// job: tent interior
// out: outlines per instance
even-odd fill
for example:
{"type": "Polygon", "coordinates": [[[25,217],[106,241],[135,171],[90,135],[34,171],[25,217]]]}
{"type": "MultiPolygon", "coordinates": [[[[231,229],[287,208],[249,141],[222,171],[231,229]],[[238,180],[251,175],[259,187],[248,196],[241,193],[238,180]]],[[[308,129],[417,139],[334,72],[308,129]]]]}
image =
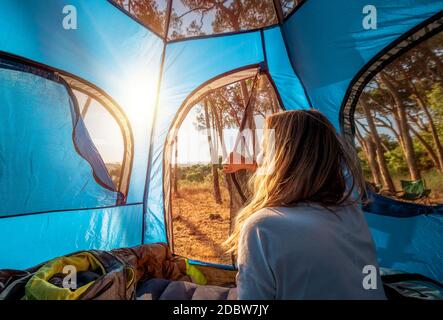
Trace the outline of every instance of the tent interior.
{"type": "Polygon", "coordinates": [[[204,277],[199,283],[235,283],[235,257],[226,253],[222,244],[229,236],[235,215],[250,195],[247,172],[224,174],[220,165],[231,151],[238,150],[254,160],[260,151],[260,133],[267,115],[283,110],[316,109],[326,115],[340,134],[354,142],[370,191],[370,200],[362,206],[376,246],[379,264],[382,268],[425,277],[437,283],[443,281],[443,3],[439,0],[373,0],[369,9],[365,0],[101,0],[93,1],[71,0],[0,0],[0,270],[0,295],[5,286],[2,280],[4,270],[25,270],[31,275],[44,262],[80,251],[91,266],[97,264],[90,251],[127,253],[122,248],[136,247],[161,252],[178,266],[169,275],[179,274],[180,267],[195,278],[204,277]],[[368,13],[376,9],[376,26],[365,26],[368,13]]]}

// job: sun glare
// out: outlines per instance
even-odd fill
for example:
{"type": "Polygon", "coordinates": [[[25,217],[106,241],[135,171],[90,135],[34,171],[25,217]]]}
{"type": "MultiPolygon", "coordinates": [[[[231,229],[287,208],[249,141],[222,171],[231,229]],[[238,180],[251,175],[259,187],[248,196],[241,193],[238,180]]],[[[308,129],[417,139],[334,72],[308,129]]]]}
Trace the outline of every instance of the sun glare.
{"type": "Polygon", "coordinates": [[[156,102],[157,92],[157,78],[152,76],[138,77],[127,77],[127,80],[120,82],[123,84],[122,93],[122,100],[121,104],[131,123],[134,128],[141,124],[146,123],[146,119],[150,123],[152,119],[153,111],[156,102]]]}

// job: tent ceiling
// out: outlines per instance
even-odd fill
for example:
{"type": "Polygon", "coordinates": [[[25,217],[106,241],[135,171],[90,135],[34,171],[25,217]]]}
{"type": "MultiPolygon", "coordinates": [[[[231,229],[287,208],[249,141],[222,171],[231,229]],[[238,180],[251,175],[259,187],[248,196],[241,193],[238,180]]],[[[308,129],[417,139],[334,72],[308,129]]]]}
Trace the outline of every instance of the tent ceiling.
{"type": "Polygon", "coordinates": [[[295,8],[301,4],[304,0],[108,0],[158,35],[168,41],[174,41],[189,38],[239,32],[257,29],[277,24],[279,21],[278,16],[287,17],[295,8]]]}

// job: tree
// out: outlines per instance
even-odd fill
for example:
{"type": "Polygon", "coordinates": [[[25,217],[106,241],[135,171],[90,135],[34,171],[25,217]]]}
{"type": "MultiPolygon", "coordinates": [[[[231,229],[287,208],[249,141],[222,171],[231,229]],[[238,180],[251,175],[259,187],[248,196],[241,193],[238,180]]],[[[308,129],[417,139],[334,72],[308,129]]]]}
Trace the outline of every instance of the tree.
{"type": "Polygon", "coordinates": [[[254,29],[265,26],[277,23],[277,19],[273,5],[272,0],[181,0],[180,6],[173,6],[171,15],[170,36],[173,39],[177,39],[192,36],[196,36],[237,31],[254,29]]]}
{"type": "Polygon", "coordinates": [[[176,135],[174,139],[173,145],[174,159],[174,168],[170,171],[174,174],[172,175],[173,181],[172,180],[173,191],[175,196],[179,196],[178,187],[179,170],[178,167],[178,135],[176,135]]]}
{"type": "Polygon", "coordinates": [[[375,185],[380,186],[382,185],[382,178],[380,172],[380,168],[376,160],[377,156],[376,155],[376,148],[372,138],[367,136],[367,138],[363,137],[358,128],[356,128],[356,137],[365,154],[375,185]]]}
{"type": "Polygon", "coordinates": [[[374,77],[365,87],[357,105],[354,116],[356,127],[356,138],[359,148],[359,156],[364,158],[364,164],[369,171],[375,184],[381,180],[384,188],[386,188],[385,174],[389,173],[393,182],[398,182],[408,173],[411,180],[417,180],[428,176],[431,169],[436,169],[443,174],[443,146],[441,138],[443,130],[443,33],[439,33],[405,53],[387,66],[374,77]]]}
{"type": "Polygon", "coordinates": [[[212,132],[211,128],[213,128],[210,123],[208,101],[206,98],[203,103],[204,103],[204,110],[205,122],[207,134],[209,149],[211,157],[212,171],[213,182],[214,198],[217,204],[221,204],[222,202],[221,196],[219,179],[217,166],[214,162],[214,158],[216,155],[215,144],[215,140],[213,136],[212,137],[212,132]]]}
{"type": "Polygon", "coordinates": [[[398,91],[398,87],[395,86],[395,81],[384,71],[379,72],[379,80],[386,88],[393,99],[396,113],[394,118],[398,121],[403,145],[406,159],[408,165],[410,176],[412,180],[417,180],[421,179],[420,171],[418,167],[414,150],[407,117],[406,109],[403,103],[403,101],[398,91]]]}
{"type": "MultiPolygon", "coordinates": [[[[376,127],[374,121],[372,113],[370,108],[367,102],[363,96],[359,101],[359,103],[362,108],[364,112],[369,129],[369,133],[372,143],[374,143],[377,162],[380,169],[381,177],[384,185],[388,191],[394,193],[395,191],[395,187],[388,169],[384,155],[384,150],[376,127]]],[[[373,152],[370,156],[374,156],[373,152]]]]}
{"type": "Polygon", "coordinates": [[[132,15],[159,34],[164,35],[166,28],[166,5],[164,8],[160,8],[158,1],[136,0],[114,0],[119,6],[127,11],[132,15]]]}

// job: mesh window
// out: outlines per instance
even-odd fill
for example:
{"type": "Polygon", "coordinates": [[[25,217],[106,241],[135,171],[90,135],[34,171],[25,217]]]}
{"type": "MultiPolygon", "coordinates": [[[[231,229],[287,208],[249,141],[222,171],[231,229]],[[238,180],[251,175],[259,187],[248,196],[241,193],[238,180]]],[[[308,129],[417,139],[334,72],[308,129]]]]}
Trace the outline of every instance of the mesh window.
{"type": "Polygon", "coordinates": [[[174,40],[190,37],[217,34],[255,29],[268,26],[279,22],[274,9],[273,0],[232,0],[228,1],[212,0],[173,0],[171,19],[168,38],[174,40]]]}
{"type": "Polygon", "coordinates": [[[101,158],[75,108],[75,100],[66,84],[51,72],[18,61],[0,57],[0,106],[2,117],[0,117],[0,204],[0,216],[27,214],[41,212],[102,207],[120,203],[120,198],[101,158]]]}
{"type": "Polygon", "coordinates": [[[112,0],[115,4],[153,31],[162,37],[166,36],[165,35],[166,26],[166,16],[167,6],[168,0],[112,0]]]}
{"type": "Polygon", "coordinates": [[[243,203],[242,195],[248,197],[250,193],[246,185],[251,173],[242,170],[233,175],[223,173],[221,165],[233,151],[254,160],[259,152],[260,136],[253,134],[246,137],[246,141],[239,150],[239,129],[263,129],[265,116],[279,110],[279,103],[267,76],[263,75],[231,83],[210,91],[190,106],[187,112],[170,133],[167,151],[167,172],[165,181],[169,182],[167,188],[170,200],[166,201],[172,221],[173,247],[175,253],[193,259],[214,263],[231,264],[231,258],[221,245],[229,236],[233,219],[243,203]]]}
{"type": "Polygon", "coordinates": [[[101,156],[105,164],[111,178],[116,186],[120,186],[124,153],[125,148],[122,133],[118,124],[114,118],[103,105],[96,100],[78,91],[74,91],[79,103],[81,114],[84,120],[85,125],[93,142],[101,156]]]}
{"type": "Polygon", "coordinates": [[[411,49],[386,66],[366,85],[358,101],[354,115],[356,143],[363,168],[367,178],[374,190],[380,194],[402,201],[430,204],[443,204],[443,33],[439,33],[411,49]]]}
{"type": "Polygon", "coordinates": [[[302,0],[280,0],[284,17],[286,18],[289,14],[291,14],[293,10],[299,6],[304,1],[302,0]]]}
{"type": "Polygon", "coordinates": [[[86,130],[88,131],[89,135],[105,165],[108,174],[111,178],[113,183],[117,189],[125,199],[128,192],[133,159],[133,142],[132,131],[128,119],[118,105],[109,97],[98,91],[94,88],[75,79],[66,76],[62,76],[73,89],[73,93],[77,100],[78,107],[86,130]]]}

